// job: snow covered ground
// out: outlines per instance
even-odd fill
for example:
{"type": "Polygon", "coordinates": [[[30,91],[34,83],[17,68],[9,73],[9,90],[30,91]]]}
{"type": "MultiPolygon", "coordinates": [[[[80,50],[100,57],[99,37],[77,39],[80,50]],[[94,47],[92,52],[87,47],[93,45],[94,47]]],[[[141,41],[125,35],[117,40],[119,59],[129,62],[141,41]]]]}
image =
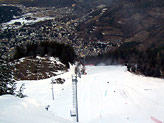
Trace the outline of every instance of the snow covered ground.
{"type": "Polygon", "coordinates": [[[88,75],[83,77],[80,81],[79,86],[79,94],[78,92],[79,100],[79,114],[81,121],[89,121],[93,123],[101,122],[104,123],[110,123],[108,122],[117,123],[153,123],[153,118],[164,122],[164,97],[163,93],[164,87],[164,80],[145,77],[135,75],[127,72],[125,67],[117,66],[99,66],[93,67],[88,67],[88,75]]]}
{"type": "MultiPolygon", "coordinates": [[[[83,123],[130,123],[164,123],[164,80],[160,79],[135,75],[127,71],[125,66],[86,66],[87,75],[82,75],[82,79],[78,78],[78,95],[79,117],[79,121],[83,123]]],[[[72,67],[69,72],[63,74],[55,77],[54,78],[62,77],[67,81],[62,85],[54,84],[54,100],[52,100],[52,91],[51,78],[45,80],[33,81],[19,81],[18,86],[25,82],[25,88],[24,92],[28,97],[24,98],[24,100],[31,100],[35,99],[42,106],[43,110],[48,105],[50,105],[48,112],[52,115],[58,116],[68,120],[73,120],[70,116],[70,111],[72,108],[72,85],[71,76],[74,72],[73,67],[72,67]]],[[[1,109],[5,109],[5,111],[12,110],[9,108],[5,108],[5,104],[1,109]]],[[[3,96],[0,100],[0,106],[2,101],[3,96]]],[[[2,110],[0,110],[0,116],[2,115],[2,110]]],[[[35,114],[31,114],[30,116],[35,116],[35,114]]],[[[15,105],[18,107],[22,107],[17,105],[13,103],[15,105]]],[[[0,123],[2,121],[0,117],[0,123]]],[[[14,109],[12,112],[14,113],[14,109]]]]}
{"type": "Polygon", "coordinates": [[[35,17],[32,13],[28,13],[26,14],[25,14],[18,18],[16,18],[6,23],[2,23],[2,29],[13,28],[19,28],[23,26],[24,25],[29,25],[33,24],[37,22],[48,20],[55,19],[52,17],[35,17]],[[21,23],[20,27],[19,25],[14,25],[15,22],[19,22],[21,23]],[[33,18],[29,20],[27,19],[26,18],[26,17],[30,17],[33,18]],[[33,19],[34,18],[36,19],[33,19]]]}
{"type": "Polygon", "coordinates": [[[44,109],[35,99],[25,98],[23,99],[17,98],[13,96],[9,95],[4,95],[6,96],[0,96],[0,104],[1,108],[0,113],[0,123],[72,123],[72,122],[59,117],[53,115],[45,110],[44,109]]]}

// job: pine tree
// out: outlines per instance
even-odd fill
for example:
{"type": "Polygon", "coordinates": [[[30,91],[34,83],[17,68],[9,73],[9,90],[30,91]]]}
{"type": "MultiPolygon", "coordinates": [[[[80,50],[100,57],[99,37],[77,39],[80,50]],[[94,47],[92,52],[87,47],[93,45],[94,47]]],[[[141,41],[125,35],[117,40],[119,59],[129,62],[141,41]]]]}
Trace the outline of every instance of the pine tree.
{"type": "Polygon", "coordinates": [[[11,62],[10,64],[7,59],[3,59],[0,55],[0,95],[9,94],[10,94],[14,95],[14,91],[16,88],[15,84],[16,84],[14,80],[13,79],[11,68],[12,66],[11,62]]]}

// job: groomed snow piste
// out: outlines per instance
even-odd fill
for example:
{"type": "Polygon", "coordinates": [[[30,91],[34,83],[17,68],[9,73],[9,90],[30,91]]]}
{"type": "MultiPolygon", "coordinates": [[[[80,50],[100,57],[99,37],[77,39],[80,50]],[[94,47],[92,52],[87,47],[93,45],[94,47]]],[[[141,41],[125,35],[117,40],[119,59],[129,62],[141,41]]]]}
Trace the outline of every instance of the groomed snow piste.
{"type": "MultiPolygon", "coordinates": [[[[87,75],[82,75],[82,79],[78,78],[78,97],[79,117],[79,121],[83,123],[164,123],[164,80],[150,77],[146,77],[132,74],[133,73],[128,72],[125,66],[86,66],[87,75]]],[[[25,82],[25,88],[24,92],[28,97],[24,98],[23,100],[29,101],[34,99],[38,101],[39,105],[39,111],[42,106],[42,111],[40,112],[40,116],[43,112],[42,118],[46,117],[50,117],[49,120],[54,120],[52,116],[54,115],[54,117],[58,116],[68,120],[73,120],[70,116],[70,111],[72,108],[72,85],[71,76],[74,72],[73,67],[68,72],[53,78],[63,78],[67,81],[62,85],[54,84],[54,94],[55,99],[52,101],[51,79],[42,80],[36,81],[22,81],[18,82],[18,86],[25,82]],[[50,107],[48,111],[44,109],[48,104],[50,107]],[[46,113],[46,115],[43,114],[46,113]]],[[[9,112],[15,116],[14,117],[8,116],[4,118],[14,118],[13,123],[23,123],[18,121],[14,122],[22,116],[17,110],[11,110],[10,106],[8,106],[8,103],[2,105],[2,103],[6,97],[1,96],[0,101],[1,108],[0,113],[0,117],[5,115],[2,115],[4,111],[9,112]]],[[[37,110],[31,110],[32,113],[24,107],[27,115],[22,114],[27,122],[29,119],[24,117],[33,117],[33,119],[38,118],[34,112],[37,110]]],[[[11,99],[11,104],[19,109],[25,104],[22,103],[21,105],[13,102],[14,97],[10,97],[11,99]]],[[[5,123],[4,119],[0,118],[0,122],[5,123]]],[[[33,120],[31,120],[30,123],[34,123],[33,120]]],[[[34,107],[28,106],[32,109],[34,107]]],[[[65,120],[61,121],[65,123],[65,120]]]]}

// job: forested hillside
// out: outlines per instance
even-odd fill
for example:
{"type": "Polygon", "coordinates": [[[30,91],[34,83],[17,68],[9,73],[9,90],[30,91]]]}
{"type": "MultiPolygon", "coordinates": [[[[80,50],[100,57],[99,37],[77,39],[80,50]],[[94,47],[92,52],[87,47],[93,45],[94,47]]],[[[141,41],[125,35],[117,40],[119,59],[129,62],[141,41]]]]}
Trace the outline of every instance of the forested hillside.
{"type": "Polygon", "coordinates": [[[163,25],[164,19],[164,1],[162,0],[117,0],[119,1],[114,1],[105,9],[103,14],[101,9],[91,13],[92,18],[87,21],[79,26],[78,29],[81,33],[84,38],[96,37],[97,40],[111,44],[111,49],[106,53],[105,57],[108,59],[114,59],[115,63],[128,64],[129,70],[135,72],[139,72],[147,76],[164,77],[164,23],[163,25]]]}
{"type": "Polygon", "coordinates": [[[71,46],[63,44],[61,44],[54,42],[46,41],[44,42],[39,42],[41,43],[37,42],[28,43],[25,45],[21,45],[16,47],[15,54],[13,58],[15,61],[15,59],[19,59],[24,57],[31,56],[36,57],[37,55],[42,56],[42,57],[46,55],[56,57],[58,57],[62,63],[66,65],[68,67],[69,67],[69,63],[71,63],[71,64],[75,62],[76,56],[76,55],[73,48],[71,46]]]}
{"type": "Polygon", "coordinates": [[[56,6],[60,7],[65,6],[70,6],[75,3],[76,3],[75,0],[0,0],[0,3],[11,3],[22,4],[26,6],[43,6],[41,7],[48,6],[56,6]]]}
{"type": "Polygon", "coordinates": [[[13,16],[17,16],[21,15],[22,11],[20,8],[12,6],[0,6],[0,23],[7,22],[13,19],[13,16]]]}

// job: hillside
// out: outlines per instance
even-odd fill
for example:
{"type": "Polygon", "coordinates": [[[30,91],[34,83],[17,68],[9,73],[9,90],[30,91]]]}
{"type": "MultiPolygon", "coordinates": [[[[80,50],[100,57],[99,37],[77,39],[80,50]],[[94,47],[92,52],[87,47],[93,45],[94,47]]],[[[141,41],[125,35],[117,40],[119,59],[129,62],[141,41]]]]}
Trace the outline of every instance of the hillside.
{"type": "Polygon", "coordinates": [[[12,6],[0,6],[0,24],[6,22],[7,22],[13,19],[14,16],[20,16],[22,14],[22,10],[20,8],[12,6]]]}
{"type": "MultiPolygon", "coordinates": [[[[68,3],[71,7],[63,7],[63,9],[58,8],[59,6],[55,8],[50,7],[45,9],[44,8],[37,11],[42,10],[40,14],[45,16],[44,12],[51,16],[51,15],[63,18],[48,22],[45,26],[44,22],[40,25],[39,23],[35,24],[31,26],[25,26],[18,30],[6,31],[2,32],[1,36],[5,41],[7,37],[10,40],[11,37],[17,37],[19,31],[21,33],[26,37],[21,41],[24,42],[31,39],[40,41],[45,40],[61,41],[65,43],[71,44],[76,50],[76,54],[80,57],[86,57],[91,56],[98,57],[107,61],[112,61],[107,64],[125,64],[128,66],[128,70],[130,71],[148,76],[159,77],[164,77],[164,30],[164,23],[163,25],[164,17],[164,2],[161,0],[133,0],[135,1],[127,0],[123,0],[109,1],[108,4],[102,5],[104,4],[98,5],[103,1],[97,0],[94,2],[91,0],[88,1],[84,0],[73,2],[64,0],[66,1],[61,2],[57,0],[56,2],[65,5],[68,3]],[[37,36],[33,37],[28,34],[35,32],[37,36]],[[77,6],[72,4],[78,2],[77,6]],[[22,30],[26,30],[28,33],[23,32],[22,30]],[[58,26],[56,26],[56,21],[58,21],[58,26]],[[56,13],[52,12],[56,9],[56,13]],[[85,11],[78,11],[79,9],[85,11]],[[68,15],[67,11],[70,11],[68,15]],[[52,11],[47,11],[50,9],[52,11]],[[38,24],[41,26],[39,28],[38,24]],[[45,39],[42,37],[46,37],[45,39]]],[[[40,5],[38,1],[34,1],[33,3],[29,2],[32,6],[35,4],[39,6],[45,5],[50,5],[49,1],[44,5],[45,1],[40,1],[40,5]]],[[[16,38],[13,38],[12,40],[16,42],[16,38]]],[[[103,0],[104,3],[108,1],[103,0]]]]}
{"type": "MultiPolygon", "coordinates": [[[[36,56],[38,57],[25,57],[18,60],[13,61],[14,65],[13,70],[12,68],[13,75],[15,80],[37,80],[49,78],[53,76],[54,76],[65,73],[68,69],[65,65],[60,62],[58,58],[50,57],[42,57],[36,56]]],[[[62,81],[61,82],[62,84],[62,81]]]]}
{"type": "Polygon", "coordinates": [[[90,41],[90,42],[95,41],[100,41],[109,44],[109,49],[107,57],[109,59],[113,59],[119,64],[130,64],[139,66],[135,69],[143,74],[147,76],[164,77],[164,68],[163,70],[164,62],[163,64],[164,58],[164,23],[163,25],[164,17],[164,2],[161,0],[147,0],[143,1],[137,0],[132,1],[130,0],[120,0],[114,2],[110,5],[96,10],[89,14],[89,18],[78,26],[77,30],[78,30],[83,38],[90,41]]]}
{"type": "Polygon", "coordinates": [[[15,54],[13,51],[13,58],[11,58],[11,63],[13,63],[12,71],[13,71],[14,78],[17,80],[36,80],[48,78],[54,76],[55,76],[58,74],[65,73],[70,66],[70,64],[71,64],[75,63],[76,55],[73,48],[69,45],[61,44],[62,43],[50,42],[46,41],[44,42],[28,43],[25,45],[17,46],[15,50],[15,54]]]}
{"type": "Polygon", "coordinates": [[[22,4],[26,6],[59,6],[57,7],[61,6],[59,7],[64,6],[71,6],[71,5],[76,3],[75,0],[0,0],[0,3],[11,3],[22,4]]]}
{"type": "Polygon", "coordinates": [[[161,45],[162,44],[163,46],[163,29],[164,25],[163,24],[164,14],[163,9],[164,11],[164,2],[162,1],[151,0],[147,1],[138,1],[136,0],[131,2],[130,0],[120,0],[118,3],[116,2],[104,8],[96,10],[90,14],[91,19],[90,17],[85,23],[86,24],[82,24],[78,27],[79,31],[84,31],[83,35],[92,36],[96,36],[99,40],[103,41],[116,42],[133,42],[135,41],[140,43],[140,46],[141,50],[152,46],[153,44],[153,47],[157,47],[161,45]]]}

